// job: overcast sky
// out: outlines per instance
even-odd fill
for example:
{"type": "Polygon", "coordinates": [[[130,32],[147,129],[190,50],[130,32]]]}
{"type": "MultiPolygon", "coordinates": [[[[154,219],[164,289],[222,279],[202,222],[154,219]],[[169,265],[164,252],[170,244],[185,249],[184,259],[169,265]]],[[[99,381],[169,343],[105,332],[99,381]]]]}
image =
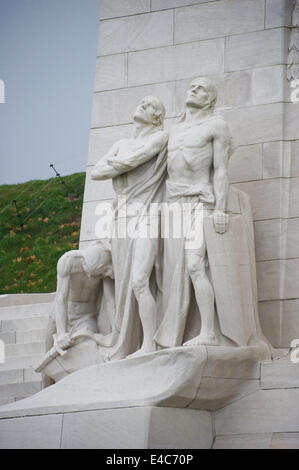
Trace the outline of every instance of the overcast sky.
{"type": "Polygon", "coordinates": [[[54,176],[49,164],[53,163],[63,175],[85,170],[87,159],[89,132],[98,35],[98,23],[100,15],[100,0],[0,0],[0,78],[5,84],[5,104],[0,103],[0,184],[24,182],[33,179],[44,179],[54,176]]]}

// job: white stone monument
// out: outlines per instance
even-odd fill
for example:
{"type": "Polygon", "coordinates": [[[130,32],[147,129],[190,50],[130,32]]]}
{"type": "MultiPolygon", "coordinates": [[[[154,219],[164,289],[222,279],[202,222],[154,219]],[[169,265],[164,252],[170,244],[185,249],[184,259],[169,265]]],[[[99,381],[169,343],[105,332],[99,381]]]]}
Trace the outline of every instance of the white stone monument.
{"type": "Polygon", "coordinates": [[[299,420],[296,403],[299,397],[299,370],[287,354],[292,340],[299,336],[299,318],[296,311],[299,284],[297,239],[298,159],[298,104],[291,101],[291,87],[286,77],[294,81],[298,2],[277,0],[138,0],[102,0],[102,14],[90,144],[83,212],[80,251],[62,258],[58,274],[63,280],[57,290],[49,339],[57,326],[54,342],[38,369],[56,383],[34,396],[0,409],[0,442],[2,447],[121,448],[261,448],[298,446],[299,420]],[[100,241],[95,233],[104,218],[100,214],[104,205],[113,209],[105,239],[100,241]],[[89,265],[87,254],[96,250],[99,261],[89,265]],[[131,230],[131,237],[122,233],[124,219],[131,230]],[[87,293],[76,293],[78,282],[86,285],[87,293]],[[147,236],[153,226],[158,236],[147,236]],[[45,426],[48,432],[46,442],[42,430],[45,426]],[[174,231],[183,228],[178,237],[174,231]]]}

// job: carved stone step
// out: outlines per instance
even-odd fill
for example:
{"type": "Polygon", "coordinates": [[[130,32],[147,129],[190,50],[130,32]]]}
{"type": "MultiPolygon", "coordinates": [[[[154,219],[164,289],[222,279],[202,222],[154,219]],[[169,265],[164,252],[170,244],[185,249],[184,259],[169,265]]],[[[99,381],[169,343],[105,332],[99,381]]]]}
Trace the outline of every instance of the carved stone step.
{"type": "Polygon", "coordinates": [[[6,355],[6,358],[21,356],[26,356],[30,355],[41,354],[45,352],[45,343],[43,342],[27,342],[29,343],[14,344],[10,344],[6,345],[5,351],[6,355]]]}
{"type": "Polygon", "coordinates": [[[22,305],[48,303],[53,301],[56,293],[40,293],[34,294],[30,293],[28,294],[12,294],[0,295],[0,308],[10,306],[17,306],[22,305]]]}
{"type": "Polygon", "coordinates": [[[0,320],[11,320],[23,318],[27,316],[42,315],[48,315],[52,307],[52,303],[40,303],[38,304],[34,304],[22,305],[14,306],[0,307],[0,320]]]}
{"type": "Polygon", "coordinates": [[[3,398],[12,397],[17,398],[21,398],[25,396],[32,395],[40,391],[41,389],[41,382],[36,381],[34,382],[20,383],[0,385],[0,399],[3,398]]]}
{"type": "Polygon", "coordinates": [[[9,331],[24,331],[29,330],[42,329],[46,328],[48,321],[48,315],[30,316],[28,314],[28,317],[24,318],[6,320],[2,320],[0,329],[1,333],[9,331]]]}
{"type": "Polygon", "coordinates": [[[17,344],[22,343],[41,342],[45,342],[46,336],[46,328],[42,328],[40,329],[34,329],[22,331],[17,331],[16,334],[16,341],[15,341],[17,344]]]}
{"type": "Polygon", "coordinates": [[[27,368],[22,369],[24,368],[6,370],[2,370],[0,376],[0,385],[13,384],[18,383],[37,382],[41,381],[42,377],[41,374],[37,373],[33,370],[34,369],[29,367],[27,368]]]}
{"type": "Polygon", "coordinates": [[[40,362],[44,355],[43,353],[39,354],[24,356],[23,357],[19,356],[7,357],[5,363],[0,364],[0,372],[2,375],[2,371],[6,371],[14,369],[23,368],[25,369],[30,367],[35,368],[38,363],[40,362]]]}

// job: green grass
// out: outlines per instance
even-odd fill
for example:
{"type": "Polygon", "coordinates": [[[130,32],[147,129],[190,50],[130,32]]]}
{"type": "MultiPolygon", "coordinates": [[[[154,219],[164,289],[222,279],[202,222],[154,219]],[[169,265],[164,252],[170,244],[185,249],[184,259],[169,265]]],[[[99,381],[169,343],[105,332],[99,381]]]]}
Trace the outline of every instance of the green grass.
{"type": "Polygon", "coordinates": [[[16,185],[0,185],[0,294],[17,293],[39,293],[52,292],[56,290],[56,269],[57,261],[64,252],[78,248],[85,177],[85,173],[78,173],[61,178],[54,178],[44,181],[36,180],[16,185]],[[12,202],[15,198],[17,207],[12,202]]]}

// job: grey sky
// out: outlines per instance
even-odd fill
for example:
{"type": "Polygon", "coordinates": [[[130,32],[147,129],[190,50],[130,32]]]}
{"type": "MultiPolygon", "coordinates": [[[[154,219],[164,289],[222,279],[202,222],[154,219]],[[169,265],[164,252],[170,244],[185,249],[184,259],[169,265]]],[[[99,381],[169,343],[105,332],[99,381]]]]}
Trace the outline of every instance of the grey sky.
{"type": "Polygon", "coordinates": [[[54,163],[62,175],[85,170],[87,159],[89,132],[98,35],[98,24],[100,13],[100,0],[0,0],[0,77],[5,83],[6,104],[0,104],[0,184],[24,182],[33,179],[43,179],[54,176],[49,164],[54,163]]]}

